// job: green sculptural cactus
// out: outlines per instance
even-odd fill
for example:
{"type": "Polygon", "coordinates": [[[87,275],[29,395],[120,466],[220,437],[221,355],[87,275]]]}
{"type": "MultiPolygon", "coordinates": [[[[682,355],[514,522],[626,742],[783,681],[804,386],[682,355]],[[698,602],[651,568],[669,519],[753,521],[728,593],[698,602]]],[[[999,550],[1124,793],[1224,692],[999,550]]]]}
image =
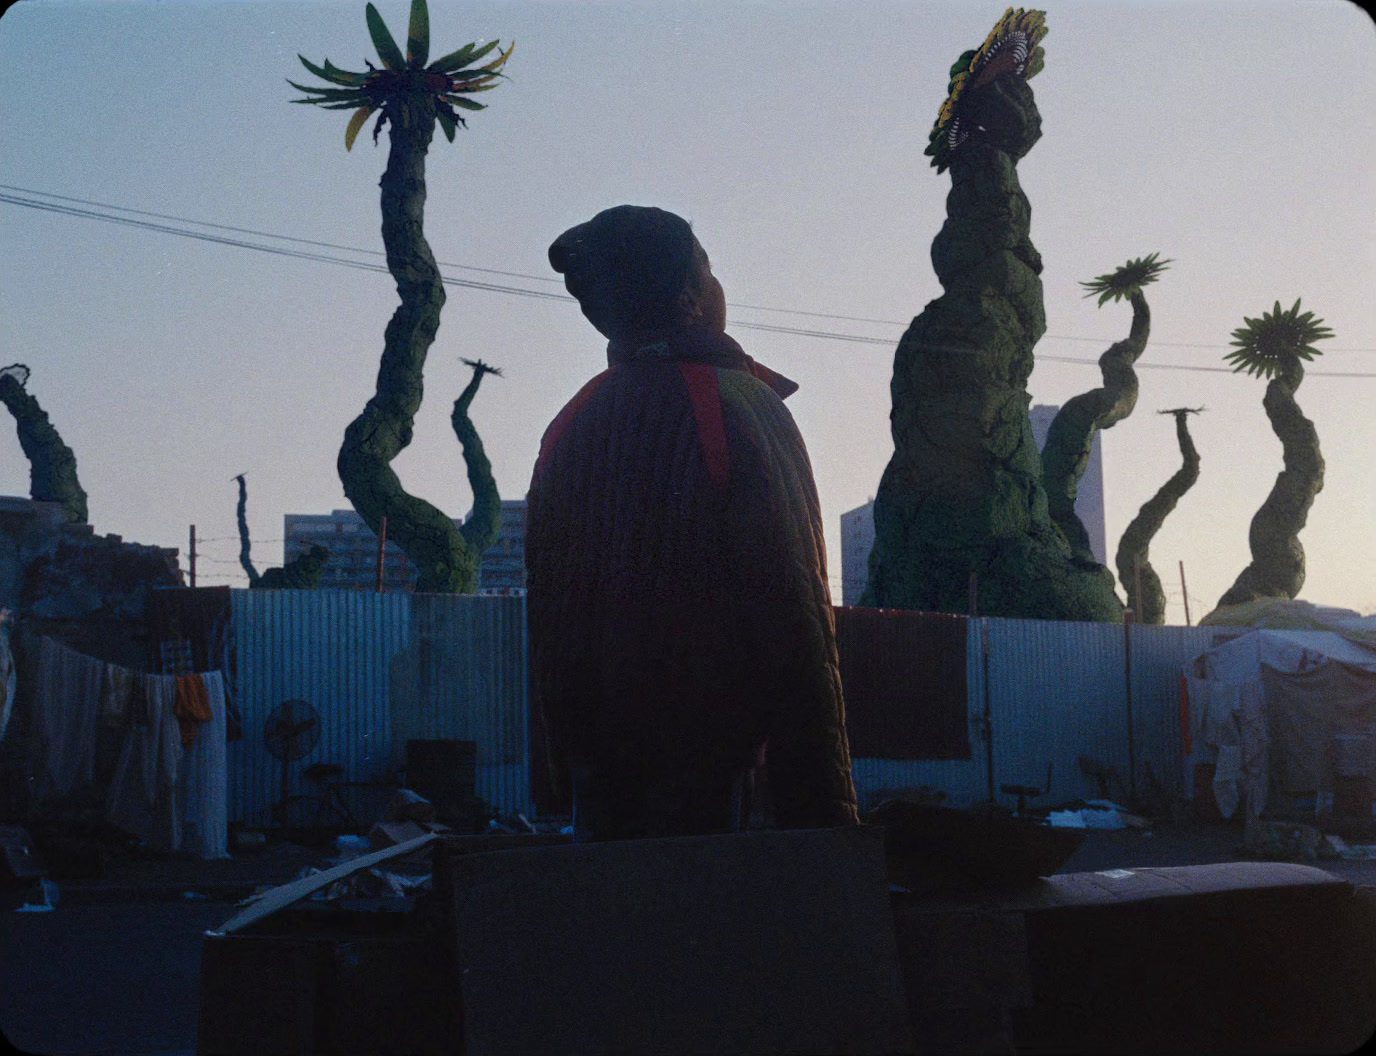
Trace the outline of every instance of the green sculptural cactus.
{"type": "Polygon", "coordinates": [[[270,568],[264,572],[257,583],[251,585],[260,589],[316,589],[322,573],[330,557],[330,550],[320,545],[312,545],[307,553],[299,555],[279,568],[270,568]]]}
{"type": "Polygon", "coordinates": [[[1157,412],[1175,416],[1177,438],[1182,456],[1182,467],[1141,507],[1120,538],[1115,559],[1118,575],[1128,599],[1128,608],[1134,612],[1139,623],[1164,624],[1166,600],[1160,579],[1149,561],[1149,544],[1181,498],[1196,482],[1199,476],[1200,458],[1188,430],[1187,417],[1202,412],[1203,408],[1182,408],[1157,412]]]}
{"type": "MultiPolygon", "coordinates": [[[[338,472],[347,497],[372,530],[378,533],[386,516],[388,538],[395,540],[418,570],[417,592],[470,592],[476,585],[477,558],[451,519],[433,505],[405,491],[390,464],[412,439],[414,417],[422,403],[424,362],[437,331],[445,295],[439,270],[423,232],[426,156],[437,120],[450,142],[464,121],[455,109],[480,110],[485,107],[466,96],[493,88],[513,47],[482,66],[474,66],[498,46],[470,44],[426,66],[429,50],[429,17],[425,0],[412,0],[406,53],[402,53],[372,3],[366,6],[368,28],[384,68],[358,74],[300,59],[312,73],[340,88],[325,89],[293,85],[309,96],[301,101],[332,109],[355,109],[345,133],[347,149],[370,114],[379,113],[373,139],[388,124],[391,148],[381,183],[382,232],[389,269],[397,284],[400,304],[387,327],[375,393],[360,416],[348,426],[338,458],[338,472]]],[[[496,501],[495,483],[487,470],[476,503],[496,501]]],[[[464,453],[472,480],[477,462],[465,444],[464,453]]],[[[477,370],[470,387],[474,392],[482,372],[477,370]]]]}
{"type": "Polygon", "coordinates": [[[76,456],[63,440],[36,399],[25,389],[31,372],[25,364],[17,363],[0,369],[0,399],[14,416],[21,448],[30,463],[30,497],[37,501],[60,503],[70,523],[85,524],[88,518],[87,496],[78,479],[76,456]]]}
{"type": "Polygon", "coordinates": [[[1302,363],[1321,353],[1311,345],[1333,335],[1311,311],[1300,314],[1300,299],[1287,311],[1276,301],[1273,312],[1254,318],[1244,318],[1244,325],[1233,332],[1234,349],[1224,359],[1233,363],[1235,371],[1270,377],[1263,403],[1274,432],[1282,442],[1284,467],[1250,525],[1249,542],[1252,560],[1217,604],[1220,608],[1264,598],[1295,598],[1305,579],[1305,555],[1298,538],[1317,493],[1322,489],[1325,467],[1315,426],[1302,413],[1294,397],[1304,375],[1302,363]]]}
{"type": "Polygon", "coordinates": [[[952,180],[945,224],[932,245],[932,262],[945,292],[915,318],[898,345],[891,385],[891,428],[895,449],[875,496],[875,541],[863,604],[956,613],[968,612],[971,574],[977,575],[979,612],[992,616],[1121,622],[1123,612],[1107,568],[1079,564],[1050,516],[1028,413],[1027,381],[1033,366],[1033,347],[1045,331],[1040,256],[1030,240],[1030,205],[1018,182],[1016,164],[1040,138],[1040,116],[1027,81],[1043,64],[1044,13],[1009,9],[980,48],[963,54],[951,71],[950,95],[942,106],[927,149],[938,172],[949,168],[952,180]]]}
{"type": "Polygon", "coordinates": [[[250,589],[313,589],[317,587],[324,568],[330,558],[330,551],[323,546],[313,545],[307,553],[299,555],[278,568],[270,568],[260,575],[251,561],[251,543],[246,515],[247,498],[245,473],[232,478],[238,483],[237,522],[240,540],[239,561],[248,578],[250,589]]]}
{"type": "Polygon", "coordinates": [[[1096,434],[1131,415],[1137,401],[1138,381],[1133,366],[1145,350],[1150,330],[1150,312],[1141,288],[1155,280],[1171,261],[1159,261],[1156,253],[1128,262],[1115,271],[1081,284],[1088,290],[1087,296],[1098,296],[1099,305],[1127,298],[1133,311],[1129,337],[1112,345],[1098,360],[1103,382],[1101,387],[1073,397],[1064,404],[1050,425],[1042,450],[1043,484],[1047,493],[1049,514],[1066,538],[1075,559],[1088,565],[1097,564],[1087,532],[1074,509],[1079,483],[1087,467],[1096,434]]]}
{"type": "Polygon", "coordinates": [[[477,584],[481,555],[497,538],[501,525],[501,500],[479,435],[467,413],[485,373],[502,377],[502,371],[479,360],[462,359],[473,371],[472,378],[455,402],[451,413],[451,426],[463,449],[469,483],[474,495],[473,511],[459,530],[464,543],[465,569],[466,590],[471,590],[477,584]]]}

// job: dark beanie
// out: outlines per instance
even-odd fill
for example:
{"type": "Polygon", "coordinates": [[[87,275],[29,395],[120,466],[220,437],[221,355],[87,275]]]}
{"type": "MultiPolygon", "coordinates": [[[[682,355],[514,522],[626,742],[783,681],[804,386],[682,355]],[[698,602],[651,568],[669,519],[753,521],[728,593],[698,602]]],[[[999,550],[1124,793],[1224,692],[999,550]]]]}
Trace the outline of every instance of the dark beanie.
{"type": "Polygon", "coordinates": [[[692,285],[695,272],[695,239],[689,224],[677,215],[658,208],[624,205],[602,211],[591,219],[564,232],[547,250],[552,268],[563,275],[567,291],[578,300],[586,318],[607,337],[621,336],[638,329],[656,329],[676,322],[679,296],[692,285]]]}

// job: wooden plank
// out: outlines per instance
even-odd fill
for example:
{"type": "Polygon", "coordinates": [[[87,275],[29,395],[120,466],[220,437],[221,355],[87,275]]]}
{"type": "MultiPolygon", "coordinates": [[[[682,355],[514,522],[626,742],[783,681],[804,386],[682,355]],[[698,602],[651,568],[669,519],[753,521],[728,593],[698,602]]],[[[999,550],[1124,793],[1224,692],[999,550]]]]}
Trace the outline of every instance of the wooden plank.
{"type": "Polygon", "coordinates": [[[231,934],[275,912],[303,899],[334,882],[367,868],[389,860],[406,856],[427,846],[439,838],[436,833],[430,833],[397,845],[351,859],[321,872],[298,879],[264,893],[259,899],[236,915],[219,928],[205,933],[209,937],[231,934]]]}

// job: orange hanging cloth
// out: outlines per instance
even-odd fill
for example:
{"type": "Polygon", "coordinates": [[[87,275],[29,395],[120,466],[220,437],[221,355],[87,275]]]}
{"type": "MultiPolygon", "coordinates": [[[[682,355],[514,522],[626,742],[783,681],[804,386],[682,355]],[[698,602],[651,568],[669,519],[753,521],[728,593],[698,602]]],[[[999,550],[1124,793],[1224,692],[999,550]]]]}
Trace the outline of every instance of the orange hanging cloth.
{"type": "Polygon", "coordinates": [[[189,747],[198,736],[200,724],[209,721],[212,717],[207,690],[202,676],[198,674],[176,675],[176,689],[174,707],[174,714],[179,722],[183,747],[189,747]]]}

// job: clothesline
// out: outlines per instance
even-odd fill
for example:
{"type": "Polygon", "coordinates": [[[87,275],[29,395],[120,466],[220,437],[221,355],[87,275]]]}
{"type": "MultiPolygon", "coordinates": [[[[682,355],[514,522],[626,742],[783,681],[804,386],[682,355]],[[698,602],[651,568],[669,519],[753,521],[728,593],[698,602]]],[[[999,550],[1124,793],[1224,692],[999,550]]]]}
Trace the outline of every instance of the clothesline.
{"type": "Polygon", "coordinates": [[[28,765],[35,801],[42,805],[86,791],[96,786],[96,748],[101,729],[120,737],[119,756],[102,799],[108,821],[163,851],[185,850],[202,858],[227,857],[226,713],[223,677],[218,671],[187,675],[147,674],[87,656],[52,638],[37,637],[30,704],[28,765]],[[189,822],[192,836],[183,840],[189,822]]]}

